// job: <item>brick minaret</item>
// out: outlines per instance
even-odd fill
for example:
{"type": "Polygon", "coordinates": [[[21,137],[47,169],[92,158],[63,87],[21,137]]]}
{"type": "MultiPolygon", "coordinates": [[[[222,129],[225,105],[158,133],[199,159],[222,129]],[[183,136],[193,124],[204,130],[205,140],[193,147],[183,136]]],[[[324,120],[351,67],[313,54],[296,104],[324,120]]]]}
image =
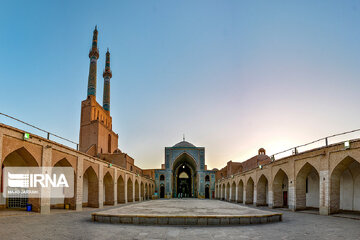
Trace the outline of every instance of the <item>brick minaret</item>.
{"type": "Polygon", "coordinates": [[[99,51],[97,47],[97,43],[98,33],[96,25],[93,34],[92,47],[89,53],[90,63],[89,74],[88,81],[88,85],[87,96],[93,95],[91,96],[96,96],[96,91],[97,65],[97,61],[99,57],[99,51]]]}
{"type": "Polygon", "coordinates": [[[110,55],[109,50],[107,50],[106,55],[105,69],[103,75],[104,79],[104,83],[103,102],[103,109],[110,112],[110,80],[112,77],[112,73],[110,69],[110,55]]]}
{"type": "Polygon", "coordinates": [[[112,118],[110,115],[110,80],[112,76],[110,68],[110,54],[107,50],[106,57],[106,63],[103,75],[104,79],[104,86],[103,107],[96,100],[96,83],[97,61],[99,57],[99,51],[97,47],[97,40],[98,32],[96,26],[93,35],[92,47],[89,54],[90,62],[90,70],[89,74],[87,98],[82,102],[81,109],[80,131],[79,150],[93,156],[101,156],[98,154],[113,153],[118,147],[118,135],[112,131],[112,118]]]}

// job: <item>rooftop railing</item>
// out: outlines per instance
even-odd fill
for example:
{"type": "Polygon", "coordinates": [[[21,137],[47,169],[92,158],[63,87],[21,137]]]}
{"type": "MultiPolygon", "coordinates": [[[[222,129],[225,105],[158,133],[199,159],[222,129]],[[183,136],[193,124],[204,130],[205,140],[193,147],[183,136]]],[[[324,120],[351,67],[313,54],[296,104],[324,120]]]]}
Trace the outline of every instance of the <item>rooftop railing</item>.
{"type": "MultiPolygon", "coordinates": [[[[38,127],[28,123],[16,118],[3,113],[0,113],[0,115],[8,119],[14,120],[16,122],[24,125],[28,127],[33,130],[35,129],[40,132],[39,136],[41,136],[40,134],[46,133],[44,134],[47,136],[43,137],[49,140],[50,140],[50,137],[56,138],[62,140],[63,143],[69,147],[73,148],[73,149],[79,150],[79,145],[78,143],[60,136],[58,135],[42,129],[38,127]],[[76,147],[74,148],[74,144],[76,147]]],[[[8,124],[0,118],[0,123],[8,124]]]]}
{"type": "Polygon", "coordinates": [[[298,154],[307,151],[323,147],[326,147],[332,144],[336,144],[343,143],[347,142],[351,140],[359,139],[360,135],[360,129],[356,129],[354,130],[348,131],[332,135],[315,140],[301,145],[284,150],[271,155],[272,162],[273,161],[278,160],[289,156],[298,154]]]}

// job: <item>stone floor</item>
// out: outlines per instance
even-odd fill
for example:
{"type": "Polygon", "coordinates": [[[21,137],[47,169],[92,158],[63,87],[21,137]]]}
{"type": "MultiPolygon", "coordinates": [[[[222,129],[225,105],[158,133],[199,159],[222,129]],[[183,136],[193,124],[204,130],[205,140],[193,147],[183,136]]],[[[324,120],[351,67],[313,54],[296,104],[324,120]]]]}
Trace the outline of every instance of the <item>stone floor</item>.
{"type": "MultiPolygon", "coordinates": [[[[216,226],[212,227],[207,226],[203,227],[195,226],[149,226],[96,223],[92,222],[90,217],[91,213],[99,210],[80,212],[59,213],[47,215],[20,216],[0,217],[0,239],[96,239],[208,239],[289,239],[360,239],[360,221],[358,220],[329,216],[324,216],[305,213],[286,211],[276,209],[277,212],[283,213],[283,221],[277,223],[253,225],[241,226],[224,226],[220,227],[216,226]]],[[[263,210],[272,211],[265,207],[257,209],[263,210]]],[[[121,205],[112,208],[120,208],[126,205],[121,205]]]]}

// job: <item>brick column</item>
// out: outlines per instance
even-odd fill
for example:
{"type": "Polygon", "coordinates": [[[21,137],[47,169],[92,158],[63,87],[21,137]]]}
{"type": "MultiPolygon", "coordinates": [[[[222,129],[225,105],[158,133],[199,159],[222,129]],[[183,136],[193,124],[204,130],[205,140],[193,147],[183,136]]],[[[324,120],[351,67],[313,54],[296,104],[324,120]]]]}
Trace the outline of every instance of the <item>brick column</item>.
{"type": "Polygon", "coordinates": [[[257,184],[255,185],[254,183],[253,201],[253,206],[256,206],[257,202],[257,184]]]}
{"type": "Polygon", "coordinates": [[[114,194],[114,205],[117,205],[118,202],[117,197],[117,170],[115,167],[114,172],[114,192],[113,190],[114,194]]]}
{"type": "Polygon", "coordinates": [[[75,195],[76,193],[75,199],[76,203],[75,208],[76,211],[82,211],[83,190],[83,158],[81,155],[77,160],[76,173],[76,177],[75,182],[76,180],[76,184],[75,195]]]}
{"type": "Polygon", "coordinates": [[[136,202],[135,195],[136,190],[135,185],[135,179],[136,181],[135,176],[133,173],[133,192],[132,190],[133,198],[133,202],[136,202]]]}
{"type": "Polygon", "coordinates": [[[129,203],[128,202],[127,189],[127,181],[128,177],[126,173],[124,176],[124,192],[125,204],[129,203]]]}
{"type": "Polygon", "coordinates": [[[273,208],[274,204],[273,196],[272,185],[269,185],[268,196],[268,206],[269,208],[273,208]]]}
{"type": "Polygon", "coordinates": [[[231,185],[229,190],[229,194],[228,201],[231,202],[233,192],[232,194],[232,185],[231,185]]]}
{"type": "Polygon", "coordinates": [[[99,169],[98,173],[99,177],[98,180],[99,194],[98,198],[99,196],[99,208],[103,208],[104,203],[103,194],[104,189],[103,186],[103,166],[100,162],[99,167],[99,169]]]}
{"type": "Polygon", "coordinates": [[[142,200],[142,186],[141,188],[142,181],[139,181],[139,202],[143,201],[142,200]]]}
{"type": "Polygon", "coordinates": [[[226,189],[225,190],[223,183],[221,186],[221,200],[224,200],[225,199],[226,189]]]}
{"type": "MultiPolygon", "coordinates": [[[[50,185],[47,187],[42,187],[41,190],[40,209],[40,213],[43,214],[49,214],[50,212],[50,205],[51,191],[51,187],[50,185]]],[[[47,145],[43,146],[42,155],[42,163],[41,165],[43,174],[51,174],[51,169],[50,169],[52,161],[52,150],[51,146],[47,145]]]]}
{"type": "Polygon", "coordinates": [[[296,209],[296,188],[295,181],[293,179],[289,179],[288,186],[288,205],[289,209],[293,210],[294,212],[296,209]]]}
{"type": "Polygon", "coordinates": [[[329,171],[327,170],[323,170],[325,171],[320,171],[320,186],[319,193],[320,191],[319,204],[319,211],[321,215],[329,215],[330,213],[330,186],[329,171]]]}
{"type": "Polygon", "coordinates": [[[237,204],[238,200],[238,183],[236,186],[236,191],[235,195],[236,193],[235,197],[235,201],[237,204]]]}
{"type": "Polygon", "coordinates": [[[247,204],[246,203],[246,188],[244,185],[243,190],[243,205],[247,204]]]}

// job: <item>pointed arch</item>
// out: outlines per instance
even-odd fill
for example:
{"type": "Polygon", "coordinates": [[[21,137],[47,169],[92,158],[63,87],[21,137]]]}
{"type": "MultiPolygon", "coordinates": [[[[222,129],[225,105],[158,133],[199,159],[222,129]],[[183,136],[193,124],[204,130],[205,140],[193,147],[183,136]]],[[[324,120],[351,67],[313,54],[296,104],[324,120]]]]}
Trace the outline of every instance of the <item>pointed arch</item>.
{"type": "Polygon", "coordinates": [[[97,175],[92,166],[89,166],[86,170],[83,175],[83,206],[88,207],[99,207],[99,192],[98,179],[97,175]]]}
{"type": "Polygon", "coordinates": [[[235,202],[236,200],[236,185],[235,181],[233,181],[231,187],[231,192],[230,201],[235,202]]]}
{"type": "MultiPolygon", "coordinates": [[[[62,158],[57,161],[53,166],[54,167],[71,167],[73,170],[74,188],[73,186],[72,193],[69,192],[69,195],[73,194],[73,197],[71,198],[59,197],[54,198],[54,197],[51,197],[50,201],[50,208],[53,209],[65,209],[65,205],[69,205],[69,209],[75,209],[76,205],[76,200],[75,195],[76,191],[75,191],[77,183],[77,179],[76,177],[75,170],[67,158],[62,158]]],[[[66,191],[72,191],[65,188],[60,189],[58,188],[54,188],[56,189],[51,189],[51,196],[55,194],[58,196],[61,194],[66,194],[66,191]]]]}
{"type": "Polygon", "coordinates": [[[242,179],[240,179],[240,181],[238,183],[238,198],[237,196],[238,201],[236,202],[240,203],[243,203],[243,196],[244,188],[244,184],[242,179]]]}
{"type": "Polygon", "coordinates": [[[288,192],[289,180],[288,176],[284,170],[280,168],[275,175],[272,186],[273,190],[273,207],[288,207],[288,192]]]}
{"type": "Polygon", "coordinates": [[[104,175],[103,184],[103,195],[104,205],[114,205],[114,183],[113,178],[110,173],[109,171],[104,175]]]}
{"type": "Polygon", "coordinates": [[[256,205],[259,206],[266,206],[268,203],[268,181],[265,175],[263,173],[260,177],[256,186],[257,190],[256,201],[256,205]]]}
{"type": "Polygon", "coordinates": [[[347,156],[339,162],[336,166],[332,171],[330,175],[330,213],[336,213],[343,210],[348,211],[360,211],[360,162],[351,156],[347,156]]]}
{"type": "Polygon", "coordinates": [[[253,204],[254,192],[254,181],[251,176],[250,178],[249,176],[249,178],[246,185],[246,202],[244,203],[249,204],[253,204]]]}
{"type": "Polygon", "coordinates": [[[118,203],[125,203],[125,183],[122,175],[119,175],[118,179],[117,180],[117,199],[118,203]]]}
{"type": "MultiPolygon", "coordinates": [[[[2,163],[2,171],[4,167],[37,167],[39,166],[37,161],[33,155],[24,147],[21,147],[17,149],[8,154],[4,159],[2,163]]],[[[8,195],[7,194],[6,207],[7,208],[14,208],[16,209],[25,208],[27,203],[32,204],[33,208],[33,211],[38,212],[40,211],[40,198],[23,198],[19,199],[17,198],[13,198],[8,195]]],[[[23,190],[28,190],[27,188],[23,188],[23,190]]],[[[3,184],[2,180],[0,184],[3,184]]],[[[3,188],[3,185],[0,186],[3,188]]]]}
{"type": "Polygon", "coordinates": [[[4,159],[2,165],[6,167],[21,167],[25,166],[30,167],[39,167],[38,161],[35,158],[25,147],[21,147],[7,155],[4,159]]]}
{"type": "Polygon", "coordinates": [[[316,170],[314,166],[307,162],[303,166],[298,173],[296,177],[296,209],[299,210],[309,208],[319,208],[319,190],[320,184],[318,171],[316,170]]]}
{"type": "Polygon", "coordinates": [[[133,182],[130,176],[129,176],[127,180],[127,202],[133,202],[134,200],[133,189],[134,185],[133,187],[133,182]]]}
{"type": "Polygon", "coordinates": [[[230,182],[227,182],[226,188],[226,192],[225,197],[226,195],[226,201],[230,201],[230,182]]]}

